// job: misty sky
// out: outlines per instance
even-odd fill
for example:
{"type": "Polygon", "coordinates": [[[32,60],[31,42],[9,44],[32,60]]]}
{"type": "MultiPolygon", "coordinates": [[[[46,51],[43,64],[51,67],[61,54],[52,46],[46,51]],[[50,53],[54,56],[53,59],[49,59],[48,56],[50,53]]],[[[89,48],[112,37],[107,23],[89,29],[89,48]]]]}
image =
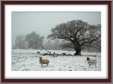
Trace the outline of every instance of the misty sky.
{"type": "Polygon", "coordinates": [[[50,34],[51,30],[51,28],[53,28],[57,25],[61,23],[67,22],[73,20],[82,20],[88,22],[90,24],[95,24],[93,25],[101,24],[101,16],[100,12],[41,12],[37,11],[39,12],[12,12],[12,35],[13,41],[17,35],[26,35],[28,33],[32,33],[30,32],[34,31],[42,36],[46,36],[45,37],[49,34],[50,34]]]}

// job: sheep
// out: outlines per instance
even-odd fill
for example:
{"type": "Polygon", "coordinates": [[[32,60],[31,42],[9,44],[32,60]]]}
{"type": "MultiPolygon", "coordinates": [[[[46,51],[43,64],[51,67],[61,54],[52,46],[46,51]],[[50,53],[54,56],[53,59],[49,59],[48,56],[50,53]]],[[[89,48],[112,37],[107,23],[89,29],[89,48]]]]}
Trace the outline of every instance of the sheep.
{"type": "Polygon", "coordinates": [[[67,55],[65,54],[67,53],[62,53],[63,56],[67,55]]]}
{"type": "Polygon", "coordinates": [[[87,58],[87,62],[90,68],[91,65],[94,65],[96,68],[97,62],[97,60],[93,57],[94,58],[88,57],[87,58]]]}
{"type": "Polygon", "coordinates": [[[39,57],[39,61],[42,67],[44,65],[42,64],[47,64],[48,67],[49,61],[47,58],[47,56],[43,56],[45,57],[39,57]]]}
{"type": "Polygon", "coordinates": [[[37,54],[40,54],[40,51],[37,51],[37,54]]]}
{"type": "Polygon", "coordinates": [[[49,54],[47,55],[51,55],[51,51],[46,52],[49,54]]]}
{"type": "Polygon", "coordinates": [[[53,57],[57,57],[59,55],[57,53],[53,52],[53,57]]]}

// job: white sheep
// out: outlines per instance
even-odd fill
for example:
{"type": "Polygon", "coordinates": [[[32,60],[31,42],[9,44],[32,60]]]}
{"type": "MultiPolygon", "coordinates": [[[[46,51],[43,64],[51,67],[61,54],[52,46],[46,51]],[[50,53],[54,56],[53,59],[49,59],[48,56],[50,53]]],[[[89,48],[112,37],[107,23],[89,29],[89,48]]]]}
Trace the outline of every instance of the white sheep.
{"type": "Polygon", "coordinates": [[[89,67],[93,65],[96,67],[97,63],[96,57],[87,57],[87,62],[89,66],[89,67]]]}
{"type": "Polygon", "coordinates": [[[43,57],[39,57],[39,61],[42,67],[44,65],[42,64],[47,64],[48,67],[49,61],[47,57],[48,56],[41,56],[43,57]]]}

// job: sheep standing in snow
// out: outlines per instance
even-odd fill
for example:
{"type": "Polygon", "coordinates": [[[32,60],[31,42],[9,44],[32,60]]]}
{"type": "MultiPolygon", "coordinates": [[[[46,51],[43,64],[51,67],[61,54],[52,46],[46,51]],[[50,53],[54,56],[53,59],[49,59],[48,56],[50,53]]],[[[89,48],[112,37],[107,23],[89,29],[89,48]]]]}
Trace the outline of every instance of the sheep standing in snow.
{"type": "Polygon", "coordinates": [[[40,54],[40,51],[37,51],[37,54],[40,54]]]}
{"type": "Polygon", "coordinates": [[[62,53],[63,56],[67,55],[65,54],[67,53],[62,53]]]}
{"type": "Polygon", "coordinates": [[[87,57],[87,62],[89,66],[89,67],[93,65],[96,67],[97,63],[96,57],[87,57]]]}
{"type": "Polygon", "coordinates": [[[59,55],[57,53],[53,52],[53,57],[57,57],[59,55]]]}
{"type": "Polygon", "coordinates": [[[39,61],[42,67],[44,65],[42,64],[47,64],[48,67],[49,61],[47,58],[47,56],[42,56],[44,57],[39,57],[39,61]]]}

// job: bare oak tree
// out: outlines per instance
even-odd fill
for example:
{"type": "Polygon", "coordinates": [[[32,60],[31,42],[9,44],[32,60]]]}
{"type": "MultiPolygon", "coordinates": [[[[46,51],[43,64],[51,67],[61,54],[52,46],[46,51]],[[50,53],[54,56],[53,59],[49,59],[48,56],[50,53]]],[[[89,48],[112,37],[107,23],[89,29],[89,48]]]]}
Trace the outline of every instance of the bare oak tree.
{"type": "Polygon", "coordinates": [[[91,25],[86,22],[79,20],[73,20],[66,23],[63,23],[58,25],[54,28],[52,30],[52,34],[51,34],[47,37],[50,38],[56,39],[54,38],[64,39],[70,42],[71,44],[72,42],[73,47],[76,52],[75,55],[81,55],[81,51],[82,47],[90,45],[94,42],[98,40],[99,38],[100,40],[101,35],[99,31],[97,31],[97,26],[95,25],[91,25]]]}

